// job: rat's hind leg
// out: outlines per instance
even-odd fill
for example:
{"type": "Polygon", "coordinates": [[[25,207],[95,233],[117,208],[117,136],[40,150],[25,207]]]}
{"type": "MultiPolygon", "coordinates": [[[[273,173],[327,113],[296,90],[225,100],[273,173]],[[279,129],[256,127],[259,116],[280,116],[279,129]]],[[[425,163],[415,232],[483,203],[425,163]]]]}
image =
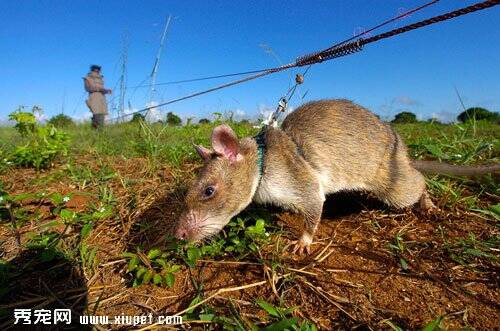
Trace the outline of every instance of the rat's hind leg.
{"type": "Polygon", "coordinates": [[[377,194],[386,203],[397,208],[402,208],[411,206],[420,201],[424,194],[428,198],[426,194],[424,177],[417,171],[411,168],[390,176],[389,180],[377,194]]]}
{"type": "Polygon", "coordinates": [[[434,205],[427,194],[425,180],[422,174],[411,166],[405,154],[403,157],[393,160],[389,163],[385,169],[381,169],[376,182],[372,183],[372,191],[383,201],[388,204],[397,208],[402,208],[411,206],[419,202],[419,207],[426,210],[434,208],[434,205]]]}
{"type": "Polygon", "coordinates": [[[426,212],[438,209],[431,200],[427,191],[425,188],[425,181],[422,179],[423,186],[412,178],[405,181],[408,184],[399,183],[395,185],[394,183],[387,188],[381,191],[375,192],[380,199],[391,206],[398,208],[410,207],[414,205],[422,212],[426,212]]]}
{"type": "Polygon", "coordinates": [[[394,141],[392,147],[388,149],[387,153],[382,161],[377,173],[369,184],[369,188],[383,201],[388,204],[397,208],[409,207],[414,205],[419,202],[418,208],[427,210],[435,208],[426,191],[426,185],[424,176],[412,166],[405,146],[398,134],[393,132],[394,141]]]}

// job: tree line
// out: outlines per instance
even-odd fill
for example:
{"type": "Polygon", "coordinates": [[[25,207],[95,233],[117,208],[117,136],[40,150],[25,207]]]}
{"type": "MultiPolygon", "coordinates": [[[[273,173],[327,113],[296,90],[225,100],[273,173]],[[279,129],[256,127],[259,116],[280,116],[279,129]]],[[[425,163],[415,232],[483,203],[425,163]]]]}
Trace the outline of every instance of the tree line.
{"type": "MultiPolygon", "coordinates": [[[[483,120],[493,122],[500,124],[500,114],[497,112],[493,112],[481,107],[471,107],[460,113],[457,117],[457,121],[463,123],[475,120],[483,120]]],[[[63,114],[58,114],[49,119],[47,123],[57,127],[67,127],[76,125],[74,121],[70,116],[63,114]]],[[[415,123],[419,122],[415,113],[404,111],[395,115],[395,116],[391,123],[415,123]]],[[[168,112],[164,120],[159,120],[156,122],[170,126],[182,126],[182,121],[181,117],[172,112],[168,112]]],[[[135,113],[129,122],[133,123],[137,123],[141,121],[146,121],[145,115],[141,113],[135,113]]],[[[198,122],[198,124],[208,124],[212,122],[206,118],[201,118],[198,122]]],[[[251,121],[243,118],[242,123],[251,124],[251,121]]],[[[191,124],[192,118],[186,120],[186,124],[191,124]]],[[[428,121],[439,122],[435,118],[428,121]]]]}

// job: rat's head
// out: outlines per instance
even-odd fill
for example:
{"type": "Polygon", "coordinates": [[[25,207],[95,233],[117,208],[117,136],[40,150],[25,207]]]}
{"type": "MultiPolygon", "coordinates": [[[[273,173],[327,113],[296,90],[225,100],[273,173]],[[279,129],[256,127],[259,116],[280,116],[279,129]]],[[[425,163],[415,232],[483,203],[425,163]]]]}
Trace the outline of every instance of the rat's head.
{"type": "Polygon", "coordinates": [[[175,234],[177,238],[192,241],[198,241],[218,233],[230,220],[234,216],[244,209],[251,201],[258,182],[258,173],[256,143],[250,139],[245,139],[240,142],[231,128],[225,125],[221,125],[214,128],[211,138],[212,144],[212,149],[194,145],[195,149],[204,161],[204,165],[199,175],[188,191],[186,198],[187,210],[181,217],[175,234]]]}

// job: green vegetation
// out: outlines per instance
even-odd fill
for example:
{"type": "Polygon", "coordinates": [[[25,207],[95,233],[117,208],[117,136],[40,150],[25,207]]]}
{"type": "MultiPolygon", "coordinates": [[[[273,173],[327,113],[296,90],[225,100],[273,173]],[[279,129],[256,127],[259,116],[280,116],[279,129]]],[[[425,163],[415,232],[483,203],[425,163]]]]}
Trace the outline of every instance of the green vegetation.
{"type": "Polygon", "coordinates": [[[129,121],[132,123],[142,122],[145,121],[145,115],[144,115],[140,113],[135,113],[134,115],[133,113],[132,119],[129,121]]]}
{"type": "Polygon", "coordinates": [[[480,262],[485,262],[498,263],[499,259],[495,254],[495,250],[500,246],[500,236],[494,235],[484,240],[480,240],[472,233],[470,233],[468,238],[460,240],[454,243],[449,243],[445,246],[448,253],[453,260],[458,263],[465,266],[477,265],[480,262]]]}
{"type": "Polygon", "coordinates": [[[73,126],[75,124],[72,118],[64,114],[59,114],[57,115],[52,117],[47,123],[54,126],[54,127],[61,128],[65,128],[73,126]]]}
{"type": "Polygon", "coordinates": [[[175,273],[181,269],[181,265],[173,264],[171,263],[170,252],[163,252],[158,248],[150,250],[146,255],[140,251],[135,253],[126,252],[122,255],[128,259],[128,265],[127,272],[132,273],[133,277],[132,286],[136,287],[140,285],[152,283],[156,285],[164,285],[170,287],[174,286],[175,278],[175,273]]]}
{"type": "MultiPolygon", "coordinates": [[[[221,315],[216,307],[204,305],[189,310],[183,318],[184,321],[196,320],[197,321],[204,321],[208,323],[215,323],[221,326],[223,330],[240,331],[248,331],[246,330],[256,331],[260,330],[265,331],[316,331],[318,330],[314,323],[309,320],[304,318],[294,317],[293,314],[297,309],[297,307],[278,307],[262,299],[257,299],[253,305],[265,314],[265,321],[258,324],[252,322],[240,314],[235,308],[234,304],[231,304],[230,315],[221,315]]],[[[197,296],[191,302],[189,307],[193,307],[201,301],[201,297],[197,296]]]]}
{"type": "Polygon", "coordinates": [[[135,253],[125,252],[124,256],[128,262],[127,272],[131,274],[133,287],[152,282],[157,285],[173,286],[175,280],[174,273],[180,269],[182,264],[191,268],[195,268],[198,260],[205,258],[221,259],[229,257],[239,260],[251,255],[257,259],[260,247],[270,242],[270,233],[266,227],[266,221],[255,213],[248,213],[243,217],[237,217],[228,224],[225,232],[217,235],[208,242],[201,245],[179,242],[171,238],[165,252],[157,248],[152,249],[146,254],[139,250],[135,253]]]}
{"type": "MultiPolygon", "coordinates": [[[[371,285],[360,286],[343,278],[335,263],[325,267],[319,259],[297,260],[289,254],[290,248],[287,238],[294,238],[269,210],[252,207],[233,218],[223,231],[202,243],[195,244],[178,241],[166,236],[163,226],[175,220],[185,188],[201,163],[191,144],[208,146],[212,128],[221,122],[229,123],[240,137],[255,135],[258,130],[248,121],[234,122],[219,113],[214,115],[215,121],[203,120],[182,126],[180,121],[150,124],[138,117],[130,122],[111,125],[96,131],[87,123],[56,128],[51,123],[41,127],[35,120],[35,113],[21,110],[10,115],[16,128],[0,128],[0,224],[17,251],[37,252],[37,266],[62,259],[78,267],[87,279],[103,279],[103,285],[119,283],[118,276],[125,280],[120,286],[128,290],[110,294],[110,298],[135,290],[139,295],[175,298],[186,321],[206,322],[205,329],[252,330],[315,330],[322,327],[314,313],[304,310],[310,296],[313,305],[337,302],[340,308],[349,309],[339,297],[329,297],[333,284],[342,292],[354,287],[361,295],[371,298],[371,285]],[[256,283],[268,292],[251,292],[247,295],[223,296],[219,289],[256,283]],[[230,266],[237,266],[230,272],[232,278],[217,279],[230,266]],[[153,239],[147,236],[149,230],[159,235],[153,239]],[[154,217],[158,213],[158,219],[168,221],[156,223],[154,217]],[[320,283],[323,276],[328,282],[320,283]]],[[[368,249],[386,257],[393,275],[417,273],[418,259],[432,256],[453,270],[454,266],[481,273],[481,279],[489,277],[487,272],[498,265],[499,238],[494,231],[490,233],[472,228],[451,238],[450,233],[465,216],[482,220],[495,229],[500,218],[500,210],[497,200],[500,190],[493,175],[475,179],[435,176],[426,178],[432,198],[445,211],[427,223],[436,237],[420,242],[410,227],[417,218],[412,211],[370,210],[367,222],[351,222],[355,228],[336,230],[349,222],[333,222],[329,225],[336,236],[332,245],[324,250],[324,255],[359,247],[347,239],[366,228],[370,229],[368,249]],[[401,214],[413,215],[406,227],[399,227],[401,214]]],[[[480,120],[448,125],[432,122],[393,123],[407,144],[411,158],[439,160],[455,164],[473,165],[500,162],[500,125],[492,121],[480,120]]],[[[27,274],[15,264],[0,259],[0,297],[12,295],[11,284],[27,274]]],[[[412,328],[393,315],[385,312],[373,328],[387,327],[403,329],[412,328]]],[[[446,316],[435,319],[441,312],[435,312],[419,326],[427,330],[436,330],[446,322],[446,316]]],[[[329,239],[324,236],[315,248],[315,254],[323,250],[329,239]]],[[[99,311],[99,297],[89,309],[99,311]]],[[[340,315],[340,324],[351,319],[340,315]]],[[[0,236],[0,244],[8,240],[0,236]]],[[[344,216],[333,216],[339,220],[344,216]]]]}
{"type": "Polygon", "coordinates": [[[492,121],[492,122],[500,120],[500,116],[497,112],[492,112],[484,108],[478,107],[472,107],[465,110],[465,111],[461,113],[457,116],[457,120],[461,122],[473,121],[482,120],[492,121]]]}
{"type": "MultiPolygon", "coordinates": [[[[286,308],[277,307],[261,299],[256,300],[256,304],[262,308],[268,315],[268,318],[272,321],[262,330],[283,330],[306,331],[316,331],[317,329],[314,324],[307,320],[300,321],[300,319],[296,317],[292,317],[291,315],[294,310],[296,310],[296,307],[286,308]]],[[[259,329],[256,327],[251,329],[259,329]]]]}
{"type": "Polygon", "coordinates": [[[15,127],[21,137],[25,143],[16,147],[11,155],[4,156],[4,163],[11,162],[17,166],[32,167],[36,169],[48,168],[57,157],[66,156],[69,142],[66,133],[60,131],[50,124],[46,126],[39,126],[36,121],[35,113],[42,110],[33,106],[32,112],[26,112],[20,109],[10,114],[9,119],[16,122],[15,127]]]}
{"type": "Polygon", "coordinates": [[[238,217],[232,220],[226,227],[224,233],[218,235],[208,243],[198,247],[189,247],[187,250],[187,257],[186,262],[191,266],[195,266],[197,259],[202,257],[219,258],[227,256],[231,256],[237,259],[241,259],[250,254],[254,255],[258,253],[259,247],[269,242],[270,238],[270,233],[266,228],[266,221],[262,218],[249,215],[245,217],[238,217]]]}
{"type": "Polygon", "coordinates": [[[168,111],[166,119],[166,123],[171,126],[180,126],[182,122],[181,118],[173,113],[168,111]]]}
{"type": "Polygon", "coordinates": [[[392,121],[392,123],[414,123],[418,122],[417,118],[415,114],[411,112],[405,112],[398,113],[392,121]]]}

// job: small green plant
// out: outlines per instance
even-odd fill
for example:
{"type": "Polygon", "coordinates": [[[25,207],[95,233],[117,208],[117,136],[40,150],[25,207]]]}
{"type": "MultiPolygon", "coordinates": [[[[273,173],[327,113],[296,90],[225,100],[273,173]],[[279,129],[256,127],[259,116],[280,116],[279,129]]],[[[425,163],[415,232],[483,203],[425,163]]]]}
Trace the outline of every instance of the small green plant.
{"type": "Polygon", "coordinates": [[[96,256],[98,249],[97,247],[91,248],[84,243],[83,242],[80,246],[80,256],[81,264],[84,269],[93,271],[96,267],[98,264],[97,256],[96,256]]]}
{"type": "Polygon", "coordinates": [[[404,270],[408,270],[408,264],[406,260],[403,256],[403,255],[407,249],[404,241],[403,234],[400,230],[394,237],[394,242],[390,243],[387,245],[390,250],[391,254],[398,258],[399,259],[399,263],[402,269],[404,270]]]}
{"type": "Polygon", "coordinates": [[[189,305],[186,313],[183,317],[183,320],[192,320],[203,321],[215,326],[219,329],[234,331],[245,331],[249,330],[256,331],[260,330],[273,331],[317,331],[316,326],[311,321],[291,316],[296,309],[296,307],[287,308],[277,307],[261,299],[256,299],[256,305],[267,313],[266,321],[256,323],[247,318],[242,317],[240,312],[231,300],[225,310],[205,304],[198,305],[202,300],[202,295],[196,295],[189,305]]]}
{"type": "Polygon", "coordinates": [[[474,211],[490,217],[491,217],[497,221],[500,221],[500,203],[490,206],[486,209],[474,208],[476,209],[471,209],[471,211],[474,211]]]}
{"type": "Polygon", "coordinates": [[[440,327],[441,321],[442,323],[443,317],[442,316],[438,316],[437,318],[425,325],[422,329],[422,331],[435,331],[444,330],[440,327]]]}
{"type": "Polygon", "coordinates": [[[12,161],[9,160],[10,158],[8,154],[2,149],[0,149],[0,173],[1,173],[7,169],[12,165],[12,161]]]}
{"type": "Polygon", "coordinates": [[[85,166],[74,165],[69,162],[66,166],[66,170],[69,177],[73,182],[77,184],[79,188],[83,189],[89,185],[93,186],[102,184],[116,177],[117,175],[113,168],[107,164],[101,163],[97,164],[99,165],[97,169],[93,169],[89,167],[85,166]]]}
{"type": "Polygon", "coordinates": [[[15,129],[24,137],[29,135],[35,133],[37,125],[36,124],[36,119],[35,114],[41,109],[37,107],[33,107],[32,112],[28,112],[24,111],[24,106],[20,106],[17,110],[9,115],[9,119],[15,122],[15,129]]]}
{"type": "Polygon", "coordinates": [[[292,317],[292,313],[298,308],[294,307],[285,308],[277,307],[261,299],[256,300],[256,304],[265,311],[268,315],[269,320],[269,324],[265,327],[260,329],[268,331],[273,330],[282,330],[305,331],[316,331],[317,329],[313,323],[306,319],[302,320],[297,317],[292,317]]]}
{"type": "Polygon", "coordinates": [[[465,266],[474,266],[475,264],[488,263],[498,263],[499,260],[496,254],[500,246],[500,236],[494,235],[484,240],[480,240],[472,233],[470,233],[468,238],[460,240],[454,243],[446,243],[444,246],[450,257],[456,262],[465,266]]]}
{"type": "Polygon", "coordinates": [[[24,145],[17,146],[11,156],[11,161],[18,166],[29,167],[33,167],[38,170],[52,166],[54,160],[58,157],[67,155],[69,140],[67,134],[57,129],[52,125],[44,127],[37,125],[36,120],[35,113],[42,110],[34,107],[32,112],[25,112],[20,109],[10,114],[8,118],[16,122],[15,127],[25,141],[24,145]]]}
{"type": "Polygon", "coordinates": [[[238,217],[230,222],[225,229],[224,233],[217,235],[209,242],[199,246],[195,244],[179,241],[169,238],[166,250],[152,249],[146,254],[139,250],[135,253],[126,252],[122,253],[128,262],[128,268],[127,272],[132,275],[132,282],[133,286],[138,286],[144,284],[152,283],[156,285],[166,285],[172,287],[174,280],[174,273],[180,269],[180,264],[184,264],[194,269],[198,260],[205,257],[214,258],[221,258],[226,256],[230,256],[240,259],[251,254],[258,252],[260,245],[270,241],[269,234],[266,229],[264,219],[260,218],[255,219],[251,217],[242,218],[238,217]]]}
{"type": "Polygon", "coordinates": [[[27,193],[15,195],[10,195],[2,189],[0,191],[0,220],[7,222],[11,227],[18,246],[21,246],[21,236],[19,232],[19,228],[29,221],[35,220],[39,217],[37,212],[31,213],[22,206],[22,201],[27,199],[32,200],[40,199],[44,195],[37,193],[27,193]]]}
{"type": "Polygon", "coordinates": [[[140,131],[138,136],[134,143],[135,150],[142,156],[146,156],[154,160],[158,160],[159,157],[163,148],[163,146],[160,142],[164,135],[165,135],[168,128],[167,126],[161,127],[161,129],[157,130],[156,126],[150,125],[144,121],[140,121],[140,131]]]}
{"type": "Polygon", "coordinates": [[[28,236],[30,236],[28,243],[26,244],[26,248],[31,249],[48,249],[54,246],[57,242],[59,238],[59,233],[55,232],[45,232],[36,234],[32,233],[28,233],[28,236]]]}
{"type": "Polygon", "coordinates": [[[212,115],[214,118],[213,122],[216,126],[217,125],[223,122],[224,118],[222,113],[218,112],[213,112],[212,115]]]}
{"type": "Polygon", "coordinates": [[[124,252],[123,255],[128,261],[128,265],[127,272],[132,275],[132,286],[136,287],[144,284],[148,284],[152,283],[156,285],[163,286],[173,287],[175,280],[175,273],[181,269],[180,265],[170,263],[170,253],[162,251],[156,248],[151,250],[146,254],[138,250],[137,253],[124,252]]]}
{"type": "Polygon", "coordinates": [[[265,220],[261,218],[254,219],[250,217],[238,217],[230,221],[230,222],[225,228],[224,232],[216,236],[209,242],[200,246],[187,245],[185,249],[185,262],[191,267],[195,266],[197,260],[203,257],[218,258],[225,256],[232,256],[238,259],[241,259],[250,254],[258,252],[260,246],[270,241],[270,234],[266,229],[265,220]]]}

